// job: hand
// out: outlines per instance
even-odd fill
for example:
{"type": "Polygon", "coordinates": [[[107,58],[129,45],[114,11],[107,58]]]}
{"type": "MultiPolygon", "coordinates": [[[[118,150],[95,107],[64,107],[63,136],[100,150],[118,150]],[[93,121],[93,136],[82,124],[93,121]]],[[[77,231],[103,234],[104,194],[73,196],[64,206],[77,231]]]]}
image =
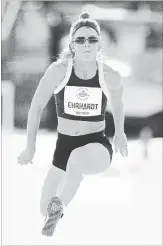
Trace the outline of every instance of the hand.
{"type": "Polygon", "coordinates": [[[30,149],[26,148],[28,149],[23,150],[20,154],[17,159],[17,162],[22,165],[27,165],[29,163],[33,164],[31,163],[33,163],[32,160],[34,156],[35,150],[36,149],[30,149]]]}
{"type": "Polygon", "coordinates": [[[121,133],[119,134],[115,134],[113,138],[113,142],[115,149],[116,154],[118,151],[118,149],[123,157],[127,156],[126,157],[129,155],[128,154],[127,142],[127,138],[125,133],[121,133]]]}

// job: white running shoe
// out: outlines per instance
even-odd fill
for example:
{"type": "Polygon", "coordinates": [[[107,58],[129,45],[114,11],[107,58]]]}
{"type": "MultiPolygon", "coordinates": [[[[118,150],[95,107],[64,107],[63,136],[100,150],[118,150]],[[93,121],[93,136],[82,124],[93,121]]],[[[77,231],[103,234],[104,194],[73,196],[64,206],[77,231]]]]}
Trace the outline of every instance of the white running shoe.
{"type": "Polygon", "coordinates": [[[60,218],[62,218],[63,214],[63,205],[61,200],[57,197],[52,197],[48,205],[47,212],[45,220],[45,223],[42,230],[42,235],[48,236],[52,236],[56,227],[57,223],[60,218]]]}

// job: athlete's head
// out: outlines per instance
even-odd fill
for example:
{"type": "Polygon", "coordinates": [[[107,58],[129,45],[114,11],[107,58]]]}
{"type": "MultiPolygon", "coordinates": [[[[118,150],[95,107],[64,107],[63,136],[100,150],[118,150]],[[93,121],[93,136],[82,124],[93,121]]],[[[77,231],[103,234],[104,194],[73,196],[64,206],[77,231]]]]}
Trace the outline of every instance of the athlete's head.
{"type": "Polygon", "coordinates": [[[69,47],[71,52],[72,52],[73,56],[81,60],[91,60],[96,58],[97,53],[100,49],[100,28],[98,23],[90,18],[89,14],[85,13],[83,13],[82,15],[81,13],[79,20],[74,23],[71,27],[70,32],[70,43],[69,47]]]}
{"type": "Polygon", "coordinates": [[[79,18],[75,23],[73,23],[70,29],[69,40],[69,45],[68,49],[61,53],[59,61],[60,60],[64,60],[64,59],[76,57],[81,60],[87,60],[87,61],[91,60],[96,59],[97,56],[101,58],[101,53],[102,49],[101,48],[101,44],[100,39],[101,41],[100,29],[99,25],[96,21],[91,19],[88,13],[82,13],[79,18]]]}

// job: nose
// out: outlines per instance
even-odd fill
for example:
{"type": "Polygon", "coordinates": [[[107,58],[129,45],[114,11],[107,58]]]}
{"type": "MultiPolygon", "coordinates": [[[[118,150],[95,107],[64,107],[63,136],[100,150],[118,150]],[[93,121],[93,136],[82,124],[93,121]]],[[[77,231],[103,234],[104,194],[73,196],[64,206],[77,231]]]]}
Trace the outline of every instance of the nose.
{"type": "Polygon", "coordinates": [[[85,42],[85,47],[89,47],[90,45],[87,39],[85,42]]]}

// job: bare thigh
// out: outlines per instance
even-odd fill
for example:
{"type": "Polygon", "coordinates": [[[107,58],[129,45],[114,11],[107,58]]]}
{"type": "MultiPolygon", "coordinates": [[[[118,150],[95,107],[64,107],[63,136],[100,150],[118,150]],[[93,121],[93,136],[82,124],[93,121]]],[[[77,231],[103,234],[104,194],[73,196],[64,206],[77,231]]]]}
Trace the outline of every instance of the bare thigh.
{"type": "Polygon", "coordinates": [[[75,149],[76,150],[73,150],[76,161],[76,162],[80,163],[80,167],[81,165],[82,167],[83,174],[94,174],[106,171],[110,164],[110,155],[106,147],[99,143],[90,143],[86,145],[75,149]]]}
{"type": "Polygon", "coordinates": [[[46,209],[48,202],[49,201],[51,197],[56,196],[57,189],[59,184],[65,175],[65,171],[62,170],[58,168],[53,165],[51,165],[44,180],[44,182],[42,188],[40,203],[40,209],[42,214],[44,214],[46,213],[46,209]]]}

